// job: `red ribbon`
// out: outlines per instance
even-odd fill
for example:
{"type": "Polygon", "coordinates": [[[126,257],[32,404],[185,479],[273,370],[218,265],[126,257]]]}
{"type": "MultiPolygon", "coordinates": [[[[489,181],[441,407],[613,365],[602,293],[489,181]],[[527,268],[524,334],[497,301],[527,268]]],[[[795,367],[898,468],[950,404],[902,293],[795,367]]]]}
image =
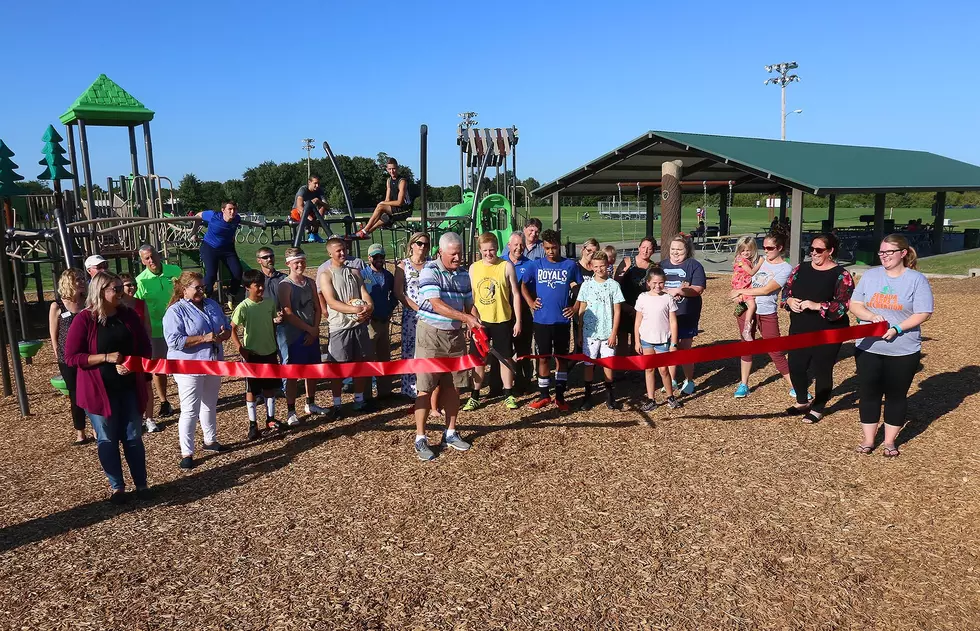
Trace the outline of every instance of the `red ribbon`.
{"type": "MultiPolygon", "coordinates": [[[[334,379],[352,377],[388,376],[407,374],[456,372],[483,365],[486,360],[476,355],[452,358],[408,359],[385,362],[361,362],[296,365],[261,364],[223,361],[146,359],[128,356],[122,364],[132,371],[160,374],[198,374],[275,379],[334,379]]],[[[864,337],[879,337],[887,331],[888,323],[881,322],[753,341],[711,345],[698,348],[651,355],[590,359],[581,354],[557,355],[553,357],[577,361],[584,361],[615,370],[641,370],[665,366],[701,363],[735,357],[786,351],[825,344],[838,343],[864,337]]],[[[531,355],[519,359],[533,359],[553,356],[531,355]]]]}

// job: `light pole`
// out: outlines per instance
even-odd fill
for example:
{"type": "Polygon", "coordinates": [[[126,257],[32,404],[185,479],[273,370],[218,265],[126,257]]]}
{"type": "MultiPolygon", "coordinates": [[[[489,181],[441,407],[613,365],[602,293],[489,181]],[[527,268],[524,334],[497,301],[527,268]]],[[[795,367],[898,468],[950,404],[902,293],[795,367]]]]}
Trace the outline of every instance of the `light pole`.
{"type": "Polygon", "coordinates": [[[314,147],[314,138],[305,138],[301,140],[303,143],[302,147],[307,153],[307,162],[308,180],[311,175],[311,160],[310,153],[314,147]]]}
{"type": "MultiPolygon", "coordinates": [[[[777,72],[778,76],[767,79],[764,84],[767,85],[771,84],[780,86],[781,90],[781,140],[786,140],[786,94],[785,92],[787,84],[800,81],[799,75],[794,74],[790,75],[788,72],[799,67],[796,61],[765,65],[765,70],[770,73],[777,72]]],[[[802,113],[801,109],[793,112],[796,113],[802,113]]]]}
{"type": "MultiPolygon", "coordinates": [[[[473,111],[467,111],[458,114],[458,117],[463,119],[459,126],[460,143],[468,143],[468,134],[465,134],[469,129],[479,124],[476,118],[479,115],[473,111]]],[[[461,196],[466,187],[468,179],[470,187],[476,187],[472,181],[474,177],[472,164],[470,168],[469,178],[464,178],[464,164],[465,144],[461,144],[460,151],[460,180],[461,196]]]]}

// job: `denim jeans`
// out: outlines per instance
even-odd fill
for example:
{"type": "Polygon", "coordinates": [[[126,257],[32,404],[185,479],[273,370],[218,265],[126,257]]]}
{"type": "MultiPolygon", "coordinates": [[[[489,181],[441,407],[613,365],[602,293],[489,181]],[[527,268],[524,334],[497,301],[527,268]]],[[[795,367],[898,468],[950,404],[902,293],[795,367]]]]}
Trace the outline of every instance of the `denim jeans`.
{"type": "Polygon", "coordinates": [[[89,412],[88,415],[96,435],[99,460],[113,490],[123,490],[125,486],[119,449],[120,441],[136,488],[145,488],[147,484],[145,450],[142,440],[142,418],[138,410],[137,397],[135,391],[111,392],[109,398],[111,416],[105,417],[89,412]]]}

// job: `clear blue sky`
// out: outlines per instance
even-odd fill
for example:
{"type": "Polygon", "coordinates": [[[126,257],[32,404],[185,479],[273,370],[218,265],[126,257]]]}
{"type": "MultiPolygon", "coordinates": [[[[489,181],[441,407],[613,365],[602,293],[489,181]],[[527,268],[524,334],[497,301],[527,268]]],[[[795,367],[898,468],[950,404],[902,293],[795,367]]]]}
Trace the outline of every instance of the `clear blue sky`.
{"type": "MultiPolygon", "coordinates": [[[[766,64],[796,60],[802,81],[788,88],[788,109],[805,109],[787,123],[789,139],[921,149],[980,164],[980,51],[967,30],[980,21],[976,2],[917,2],[583,2],[389,3],[280,1],[269,3],[177,0],[164,3],[89,1],[83,10],[64,2],[8,2],[0,10],[5,71],[0,109],[0,137],[14,150],[21,175],[31,180],[40,170],[40,135],[103,72],[157,113],[152,125],[156,171],[175,180],[190,171],[202,179],[226,180],[261,162],[301,159],[300,138],[328,139],[336,153],[371,156],[383,150],[418,171],[418,130],[421,122],[429,125],[429,182],[438,186],[459,182],[455,132],[459,111],[476,110],[481,126],[520,128],[518,175],[548,181],[651,129],[768,137],[779,135],[779,88],[764,85],[766,64]]],[[[130,171],[125,130],[107,127],[90,133],[95,181],[130,171]]]]}

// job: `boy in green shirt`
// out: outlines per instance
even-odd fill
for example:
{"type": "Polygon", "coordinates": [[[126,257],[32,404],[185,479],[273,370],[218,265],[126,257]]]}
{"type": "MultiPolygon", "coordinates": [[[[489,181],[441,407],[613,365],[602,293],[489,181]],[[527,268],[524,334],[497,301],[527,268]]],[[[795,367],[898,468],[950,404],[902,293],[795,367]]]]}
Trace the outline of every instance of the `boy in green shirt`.
{"type": "MultiPolygon", "coordinates": [[[[278,348],[276,340],[275,325],[281,320],[278,318],[275,300],[264,300],[265,276],[260,270],[248,270],[243,273],[242,280],[248,296],[235,308],[231,318],[233,324],[231,337],[244,362],[256,364],[279,364],[277,352],[278,348]]],[[[282,383],[279,379],[246,378],[246,401],[249,423],[248,440],[258,439],[256,392],[264,395],[267,414],[266,428],[271,429],[280,429],[281,425],[275,421],[275,395],[282,383]]]]}

